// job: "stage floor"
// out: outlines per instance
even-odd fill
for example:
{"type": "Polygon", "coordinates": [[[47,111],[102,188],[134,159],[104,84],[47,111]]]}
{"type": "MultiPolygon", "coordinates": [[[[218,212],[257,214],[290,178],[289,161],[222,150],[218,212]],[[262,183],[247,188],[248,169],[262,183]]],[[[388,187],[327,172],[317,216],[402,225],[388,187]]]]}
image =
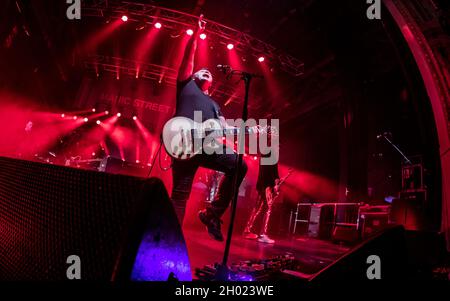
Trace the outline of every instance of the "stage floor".
{"type": "MultiPolygon", "coordinates": [[[[330,264],[350,249],[349,247],[339,245],[326,241],[301,236],[287,238],[273,237],[277,241],[273,245],[261,243],[255,240],[248,240],[243,238],[241,234],[236,231],[233,237],[228,264],[230,264],[245,260],[267,259],[288,253],[292,254],[300,263],[301,268],[300,272],[304,274],[314,274],[330,264]]],[[[191,227],[184,230],[184,234],[188,250],[190,261],[193,280],[196,279],[195,273],[195,269],[216,263],[221,262],[223,257],[225,242],[218,242],[210,238],[205,228],[195,227],[191,227]]],[[[226,233],[227,228],[223,227],[223,233],[226,233]]]]}

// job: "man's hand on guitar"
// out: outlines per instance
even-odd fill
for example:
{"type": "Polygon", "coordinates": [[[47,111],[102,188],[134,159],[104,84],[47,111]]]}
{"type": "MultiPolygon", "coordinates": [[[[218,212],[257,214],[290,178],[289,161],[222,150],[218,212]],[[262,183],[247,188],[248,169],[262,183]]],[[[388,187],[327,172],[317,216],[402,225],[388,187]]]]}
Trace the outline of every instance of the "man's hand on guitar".
{"type": "Polygon", "coordinates": [[[274,189],[274,193],[277,195],[279,193],[280,185],[280,181],[281,180],[277,179],[275,181],[274,189]]]}

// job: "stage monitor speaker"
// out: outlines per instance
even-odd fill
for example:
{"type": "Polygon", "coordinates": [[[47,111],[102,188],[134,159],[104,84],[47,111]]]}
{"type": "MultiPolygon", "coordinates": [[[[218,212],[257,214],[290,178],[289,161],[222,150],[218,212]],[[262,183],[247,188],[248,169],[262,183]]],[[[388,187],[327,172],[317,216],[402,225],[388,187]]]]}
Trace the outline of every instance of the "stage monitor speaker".
{"type": "Polygon", "coordinates": [[[369,280],[367,273],[369,267],[373,264],[372,261],[368,261],[369,257],[375,255],[380,259],[380,265],[381,279],[401,281],[408,278],[408,260],[406,244],[405,231],[402,226],[391,226],[385,230],[376,234],[353,248],[334,262],[308,279],[312,285],[319,285],[325,282],[336,282],[345,281],[348,283],[352,283],[351,281],[369,280]]]}
{"type": "Polygon", "coordinates": [[[121,159],[108,156],[103,159],[100,164],[99,171],[103,171],[107,173],[114,174],[119,174],[133,176],[142,177],[146,177],[149,173],[150,167],[143,164],[125,161],[121,159]]]}
{"type": "Polygon", "coordinates": [[[171,274],[180,280],[191,280],[191,272],[186,247],[179,224],[163,183],[157,178],[148,179],[117,175],[0,157],[0,280],[67,280],[69,274],[79,268],[81,280],[119,281],[140,280],[146,281],[157,280],[167,280],[171,274]]]}

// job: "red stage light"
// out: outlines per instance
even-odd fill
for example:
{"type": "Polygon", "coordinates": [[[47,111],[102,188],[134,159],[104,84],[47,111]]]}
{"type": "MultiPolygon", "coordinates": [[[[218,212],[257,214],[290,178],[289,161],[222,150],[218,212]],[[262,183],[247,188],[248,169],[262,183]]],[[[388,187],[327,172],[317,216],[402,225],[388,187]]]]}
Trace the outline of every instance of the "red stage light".
{"type": "Polygon", "coordinates": [[[154,28],[160,29],[162,26],[162,24],[158,22],[157,23],[156,22],[154,26],[156,27],[154,28]]]}
{"type": "Polygon", "coordinates": [[[101,123],[100,119],[99,121],[98,119],[96,122],[97,125],[100,125],[101,123]]]}
{"type": "Polygon", "coordinates": [[[227,45],[228,50],[232,50],[234,47],[234,45],[230,43],[227,45]]]}
{"type": "Polygon", "coordinates": [[[97,154],[94,152],[93,151],[92,156],[95,156],[97,154]]]}
{"type": "Polygon", "coordinates": [[[257,156],[255,156],[252,158],[256,161],[257,160],[257,156]]]}
{"type": "Polygon", "coordinates": [[[133,120],[137,121],[135,120],[137,120],[137,116],[133,116],[133,120]]]}
{"type": "Polygon", "coordinates": [[[95,114],[96,110],[95,107],[94,109],[93,107],[92,112],[94,112],[95,114]]]}
{"type": "Polygon", "coordinates": [[[201,38],[199,39],[205,40],[206,38],[206,34],[202,33],[202,35],[201,33],[199,37],[201,38]]]}
{"type": "Polygon", "coordinates": [[[76,119],[79,117],[75,116],[73,118],[74,120],[78,120],[76,119]]]}
{"type": "Polygon", "coordinates": [[[121,117],[121,113],[117,113],[117,117],[121,117]]]}
{"type": "Polygon", "coordinates": [[[258,58],[258,61],[262,63],[263,62],[265,61],[265,58],[262,56],[258,58]]]}
{"type": "Polygon", "coordinates": [[[65,114],[61,114],[61,118],[64,118],[65,116],[65,114]]]}
{"type": "Polygon", "coordinates": [[[109,115],[109,111],[105,111],[105,115],[109,115]]]}
{"type": "Polygon", "coordinates": [[[84,118],[84,122],[88,122],[90,120],[88,118],[84,118]]]}
{"type": "Polygon", "coordinates": [[[136,160],[136,163],[139,164],[141,162],[138,160],[136,160]]]}
{"type": "Polygon", "coordinates": [[[128,17],[125,15],[124,14],[121,18],[121,19],[123,22],[127,22],[128,21],[128,17]]]}
{"type": "Polygon", "coordinates": [[[194,32],[192,29],[188,29],[186,32],[187,35],[192,36],[194,32]]]}

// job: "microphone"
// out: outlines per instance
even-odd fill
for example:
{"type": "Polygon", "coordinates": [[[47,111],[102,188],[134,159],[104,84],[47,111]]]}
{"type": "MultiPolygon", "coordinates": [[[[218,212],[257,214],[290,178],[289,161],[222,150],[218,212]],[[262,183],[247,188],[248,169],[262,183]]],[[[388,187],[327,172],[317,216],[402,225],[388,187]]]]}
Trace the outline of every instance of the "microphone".
{"type": "Polygon", "coordinates": [[[383,137],[390,136],[392,136],[392,133],[390,132],[385,132],[381,134],[379,134],[377,135],[377,139],[379,139],[383,137]]]}
{"type": "Polygon", "coordinates": [[[225,74],[230,71],[232,70],[231,66],[227,65],[223,65],[219,64],[218,66],[217,64],[217,68],[225,74]]]}

